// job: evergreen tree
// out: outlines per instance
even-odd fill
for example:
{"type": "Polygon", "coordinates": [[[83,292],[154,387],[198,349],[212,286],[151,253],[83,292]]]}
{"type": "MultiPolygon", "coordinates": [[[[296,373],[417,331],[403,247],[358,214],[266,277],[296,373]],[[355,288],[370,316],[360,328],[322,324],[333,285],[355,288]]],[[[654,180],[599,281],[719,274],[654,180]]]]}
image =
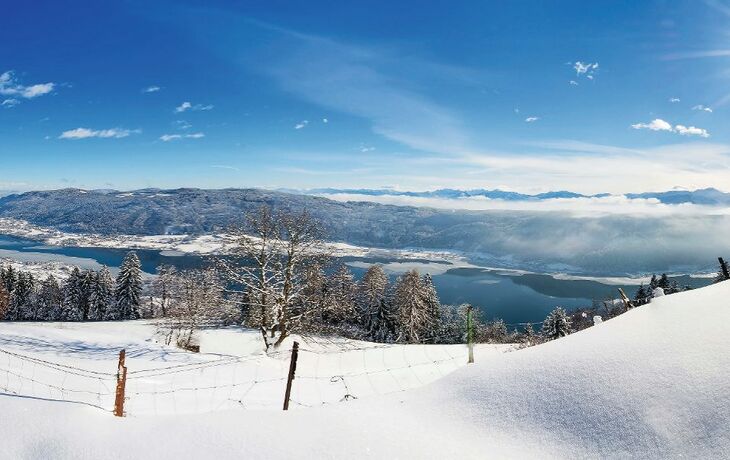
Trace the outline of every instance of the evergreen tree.
{"type": "Polygon", "coordinates": [[[422,279],[422,285],[421,296],[433,331],[436,329],[438,325],[441,305],[439,297],[430,274],[425,274],[422,279]]]}
{"type": "Polygon", "coordinates": [[[116,302],[116,314],[119,319],[139,319],[139,312],[140,298],[142,290],[142,286],[141,265],[138,257],[134,251],[130,251],[125,257],[116,280],[115,298],[116,302]]]}
{"type": "Polygon", "coordinates": [[[640,303],[644,301],[649,296],[643,282],[642,282],[635,294],[634,299],[635,300],[640,303]]]}
{"type": "Polygon", "coordinates": [[[537,337],[534,331],[533,327],[531,323],[527,323],[522,333],[521,337],[521,341],[524,345],[529,346],[534,345],[537,341],[537,337]]]}
{"type": "MultiPolygon", "coordinates": [[[[299,302],[299,306],[303,319],[303,328],[310,332],[326,332],[325,315],[325,310],[329,302],[329,294],[326,277],[323,269],[320,263],[315,262],[308,265],[304,270],[302,278],[303,285],[299,302]]],[[[254,322],[254,325],[258,325],[257,318],[260,317],[262,309],[254,307],[249,307],[248,316],[248,323],[254,322]]]]}
{"type": "Polygon", "coordinates": [[[33,319],[34,313],[32,304],[34,289],[34,281],[33,277],[30,273],[18,272],[14,288],[10,295],[10,303],[8,311],[6,315],[9,320],[28,320],[33,319]]]}
{"type": "Polygon", "coordinates": [[[653,274],[650,280],[649,287],[649,292],[653,292],[658,286],[659,288],[659,280],[658,280],[656,275],[654,274],[653,274]]]}
{"type": "Polygon", "coordinates": [[[438,327],[437,318],[432,310],[432,305],[425,301],[430,298],[428,287],[424,287],[423,281],[416,270],[412,270],[399,277],[394,287],[394,302],[397,312],[399,335],[399,341],[410,343],[422,343],[434,340],[438,327]]]}
{"type": "Polygon", "coordinates": [[[565,310],[560,307],[556,307],[543,322],[542,331],[543,335],[550,340],[566,336],[571,332],[571,323],[565,310]]]}
{"type": "Polygon", "coordinates": [[[0,283],[0,321],[6,319],[6,315],[9,308],[10,296],[3,283],[0,283]]]}
{"type": "Polygon", "coordinates": [[[396,323],[397,319],[388,295],[389,280],[381,265],[372,265],[365,273],[358,287],[359,308],[363,323],[368,339],[378,342],[390,342],[394,340],[396,333],[396,323]]]}
{"type": "Polygon", "coordinates": [[[492,343],[506,343],[509,335],[508,332],[507,327],[503,320],[497,319],[486,325],[486,332],[485,334],[488,341],[492,343]]]}
{"type": "Polygon", "coordinates": [[[112,277],[107,267],[103,267],[100,271],[95,274],[93,278],[92,288],[89,297],[89,307],[88,320],[102,320],[106,318],[106,313],[112,304],[114,290],[112,277]]]}
{"type": "Polygon", "coordinates": [[[37,298],[37,315],[35,319],[45,321],[55,321],[60,320],[62,316],[63,294],[55,277],[49,275],[41,284],[37,298]]]}
{"type": "Polygon", "coordinates": [[[5,268],[0,269],[0,281],[3,285],[8,294],[12,294],[17,280],[17,276],[16,272],[11,265],[9,265],[5,268]]]}
{"type": "Polygon", "coordinates": [[[663,273],[660,278],[657,284],[657,286],[662,288],[665,292],[665,293],[669,293],[669,292],[671,288],[671,284],[666,273],[663,273]]]}
{"type": "Polygon", "coordinates": [[[83,320],[83,303],[84,299],[83,284],[83,280],[84,276],[77,267],[74,267],[65,282],[63,288],[63,295],[61,319],[67,321],[79,321],[83,320]]]}
{"type": "Polygon", "coordinates": [[[357,323],[357,314],[355,301],[356,291],[356,287],[352,273],[346,265],[341,264],[337,271],[327,280],[327,287],[329,295],[326,311],[326,320],[332,324],[339,325],[346,323],[357,323]]]}

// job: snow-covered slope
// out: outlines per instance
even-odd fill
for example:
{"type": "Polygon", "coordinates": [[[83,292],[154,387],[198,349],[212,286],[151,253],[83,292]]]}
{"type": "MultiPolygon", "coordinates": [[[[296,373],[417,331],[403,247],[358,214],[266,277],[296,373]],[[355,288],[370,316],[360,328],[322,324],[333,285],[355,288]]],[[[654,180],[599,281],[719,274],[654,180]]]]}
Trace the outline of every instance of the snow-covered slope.
{"type": "Polygon", "coordinates": [[[196,415],[172,415],[114,418],[96,409],[65,403],[0,396],[0,430],[3,434],[2,458],[499,458],[727,458],[730,443],[730,281],[694,291],[667,296],[597,326],[544,345],[510,353],[481,355],[476,362],[418,390],[287,412],[234,410],[196,415]]]}

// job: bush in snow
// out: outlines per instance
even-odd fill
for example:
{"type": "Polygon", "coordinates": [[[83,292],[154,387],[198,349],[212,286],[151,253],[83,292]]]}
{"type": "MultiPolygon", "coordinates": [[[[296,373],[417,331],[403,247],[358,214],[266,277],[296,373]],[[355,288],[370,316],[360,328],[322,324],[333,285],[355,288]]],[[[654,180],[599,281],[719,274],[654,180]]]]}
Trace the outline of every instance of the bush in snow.
{"type": "Polygon", "coordinates": [[[542,333],[547,339],[551,340],[566,336],[572,332],[571,327],[571,323],[565,310],[560,307],[556,307],[543,322],[542,333]]]}

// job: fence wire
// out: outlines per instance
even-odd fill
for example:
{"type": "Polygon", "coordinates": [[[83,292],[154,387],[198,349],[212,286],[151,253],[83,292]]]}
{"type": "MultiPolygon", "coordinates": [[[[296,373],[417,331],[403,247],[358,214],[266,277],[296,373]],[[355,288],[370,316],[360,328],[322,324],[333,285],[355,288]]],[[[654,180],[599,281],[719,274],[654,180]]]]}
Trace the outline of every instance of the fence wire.
{"type": "MultiPolygon", "coordinates": [[[[207,360],[211,355],[189,355],[197,361],[164,366],[135,368],[135,358],[127,359],[127,374],[124,409],[127,416],[164,414],[203,413],[236,409],[281,409],[288,373],[291,349],[244,356],[220,356],[207,360]]],[[[356,345],[348,343],[327,343],[321,346],[300,346],[296,374],[290,399],[290,409],[306,408],[367,398],[372,396],[404,391],[425,385],[466,364],[467,350],[465,345],[356,345]]],[[[106,372],[43,359],[0,349],[0,392],[12,395],[82,403],[107,411],[113,410],[117,378],[115,362],[103,361],[114,372],[106,372]]]]}

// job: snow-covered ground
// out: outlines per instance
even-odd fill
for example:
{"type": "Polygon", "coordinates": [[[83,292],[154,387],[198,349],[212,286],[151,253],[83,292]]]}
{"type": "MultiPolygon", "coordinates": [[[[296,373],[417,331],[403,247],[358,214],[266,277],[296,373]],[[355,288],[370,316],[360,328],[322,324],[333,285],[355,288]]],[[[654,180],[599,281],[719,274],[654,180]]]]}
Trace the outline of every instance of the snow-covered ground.
{"type": "MultiPolygon", "coordinates": [[[[543,345],[507,353],[488,347],[479,350],[475,364],[463,366],[464,347],[382,346],[359,343],[302,343],[303,351],[292,397],[296,402],[347,400],[308,408],[294,403],[290,412],[278,410],[284,388],[281,380],[257,396],[244,395],[244,405],[212,407],[219,396],[204,393],[205,382],[229,382],[252,377],[225,373],[229,366],[248,372],[255,362],[262,373],[252,380],[279,379],[288,365],[287,352],[267,358],[259,353],[253,337],[235,330],[212,332],[201,337],[202,354],[191,354],[164,347],[151,340],[152,327],[143,322],[104,324],[0,324],[0,349],[68,365],[96,372],[113,373],[118,349],[125,346],[129,354],[128,417],[119,419],[96,407],[33,397],[0,396],[0,430],[3,434],[1,458],[605,458],[726,458],[730,447],[730,282],[664,297],[594,327],[543,345]],[[165,389],[182,389],[184,384],[198,395],[196,410],[187,410],[194,398],[183,396],[173,405],[164,402],[165,389]],[[336,376],[377,377],[384,369],[390,378],[345,387],[336,376]],[[309,377],[324,377],[318,391],[305,385],[309,377]],[[143,391],[157,391],[155,397],[142,398],[143,391]],[[344,393],[362,397],[344,399],[344,393]],[[385,360],[376,364],[376,354],[385,360]]],[[[0,357],[0,367],[28,372],[42,368],[40,361],[17,370],[21,359],[0,357]]],[[[73,381],[68,377],[49,382],[57,387],[70,387],[73,381]]],[[[23,391],[45,391],[35,382],[23,386],[23,391]]],[[[14,379],[0,371],[0,387],[14,379]]],[[[50,370],[34,379],[50,378],[57,371],[50,370]]],[[[103,395],[101,407],[108,407],[108,395],[103,395]]]]}

